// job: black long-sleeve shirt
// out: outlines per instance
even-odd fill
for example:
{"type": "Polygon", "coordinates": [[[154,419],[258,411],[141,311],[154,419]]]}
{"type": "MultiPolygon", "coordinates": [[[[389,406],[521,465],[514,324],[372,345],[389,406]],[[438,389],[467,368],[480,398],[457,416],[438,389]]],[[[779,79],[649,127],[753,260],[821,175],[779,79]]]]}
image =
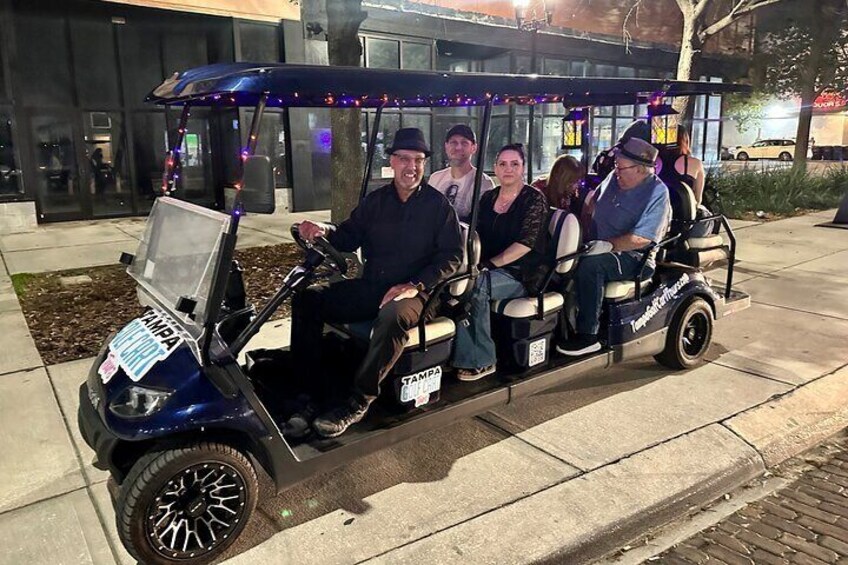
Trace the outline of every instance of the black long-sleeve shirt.
{"type": "Polygon", "coordinates": [[[353,211],[350,217],[329,234],[329,240],[338,250],[351,252],[361,247],[365,262],[363,278],[388,285],[410,282],[414,284],[421,283],[429,290],[454,273],[460,265],[463,245],[456,213],[446,198],[425,182],[403,203],[399,197],[394,184],[390,183],[370,193],[353,211]]]}

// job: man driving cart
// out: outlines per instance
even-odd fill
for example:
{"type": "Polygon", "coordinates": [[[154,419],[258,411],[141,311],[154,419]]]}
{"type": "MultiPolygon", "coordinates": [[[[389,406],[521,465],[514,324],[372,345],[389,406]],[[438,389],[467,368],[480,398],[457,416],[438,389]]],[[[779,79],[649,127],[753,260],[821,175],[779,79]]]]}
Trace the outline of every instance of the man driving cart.
{"type": "MultiPolygon", "coordinates": [[[[337,386],[338,376],[328,374],[329,380],[314,376],[321,373],[323,327],[325,322],[346,323],[374,321],[373,330],[365,357],[355,373],[353,390],[347,399],[312,420],[311,427],[322,437],[336,437],[364,418],[370,405],[379,395],[381,382],[392,369],[408,340],[407,331],[415,327],[422,316],[428,293],[458,269],[462,255],[462,240],[457,216],[447,199],[423,180],[425,164],[431,153],[421,131],[415,128],[404,128],[397,131],[392,146],[387,149],[394,174],[392,182],[370,193],[337,228],[306,221],[299,225],[299,235],[309,243],[323,236],[340,251],[352,252],[361,247],[364,264],[363,276],[359,279],[345,280],[325,286],[313,286],[296,295],[293,303],[292,350],[295,361],[309,381],[306,388],[318,393],[323,386],[337,386]]],[[[315,411],[312,405],[290,418],[288,427],[295,433],[305,433],[315,411]]]]}

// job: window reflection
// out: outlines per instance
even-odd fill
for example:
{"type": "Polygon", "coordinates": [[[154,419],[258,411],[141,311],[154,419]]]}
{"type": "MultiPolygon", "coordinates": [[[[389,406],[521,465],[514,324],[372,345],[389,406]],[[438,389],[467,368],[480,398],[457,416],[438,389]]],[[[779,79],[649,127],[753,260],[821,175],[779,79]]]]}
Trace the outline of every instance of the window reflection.
{"type": "Polygon", "coordinates": [[[14,142],[12,136],[12,123],[10,113],[6,111],[0,110],[0,194],[6,195],[11,194],[18,194],[22,192],[22,188],[20,180],[21,174],[15,154],[14,147],[14,142]]]}

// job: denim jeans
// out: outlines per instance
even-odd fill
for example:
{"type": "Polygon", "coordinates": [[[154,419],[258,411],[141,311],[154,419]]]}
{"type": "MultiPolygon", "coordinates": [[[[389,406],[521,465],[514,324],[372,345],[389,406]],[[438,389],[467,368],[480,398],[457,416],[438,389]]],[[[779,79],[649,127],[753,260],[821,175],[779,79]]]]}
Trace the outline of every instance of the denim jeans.
{"type": "Polygon", "coordinates": [[[486,271],[477,278],[474,290],[471,295],[471,306],[468,326],[461,324],[457,327],[453,363],[455,368],[473,369],[486,367],[494,364],[496,360],[495,344],[492,338],[491,329],[490,307],[491,301],[527,296],[524,285],[502,268],[491,271],[486,271]]]}
{"type": "MultiPolygon", "coordinates": [[[[596,255],[590,255],[581,258],[575,274],[575,285],[578,309],[576,331],[581,334],[597,335],[600,328],[599,321],[606,282],[633,280],[639,265],[640,259],[629,253],[617,253],[609,252],[596,255]]],[[[646,266],[643,272],[643,280],[648,280],[653,273],[653,268],[646,266]]]]}

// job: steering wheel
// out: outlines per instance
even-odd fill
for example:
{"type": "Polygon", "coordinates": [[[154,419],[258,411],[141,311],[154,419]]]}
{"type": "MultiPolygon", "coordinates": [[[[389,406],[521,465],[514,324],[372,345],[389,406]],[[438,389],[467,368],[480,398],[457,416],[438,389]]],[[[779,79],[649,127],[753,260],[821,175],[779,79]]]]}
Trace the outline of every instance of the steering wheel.
{"type": "Polygon", "coordinates": [[[291,226],[290,232],[293,238],[298,245],[307,252],[312,251],[319,253],[325,259],[329,260],[331,266],[335,269],[342,275],[346,274],[348,267],[347,261],[341,253],[331,245],[325,237],[321,237],[315,238],[313,242],[309,243],[300,236],[299,229],[299,222],[291,226]]]}

